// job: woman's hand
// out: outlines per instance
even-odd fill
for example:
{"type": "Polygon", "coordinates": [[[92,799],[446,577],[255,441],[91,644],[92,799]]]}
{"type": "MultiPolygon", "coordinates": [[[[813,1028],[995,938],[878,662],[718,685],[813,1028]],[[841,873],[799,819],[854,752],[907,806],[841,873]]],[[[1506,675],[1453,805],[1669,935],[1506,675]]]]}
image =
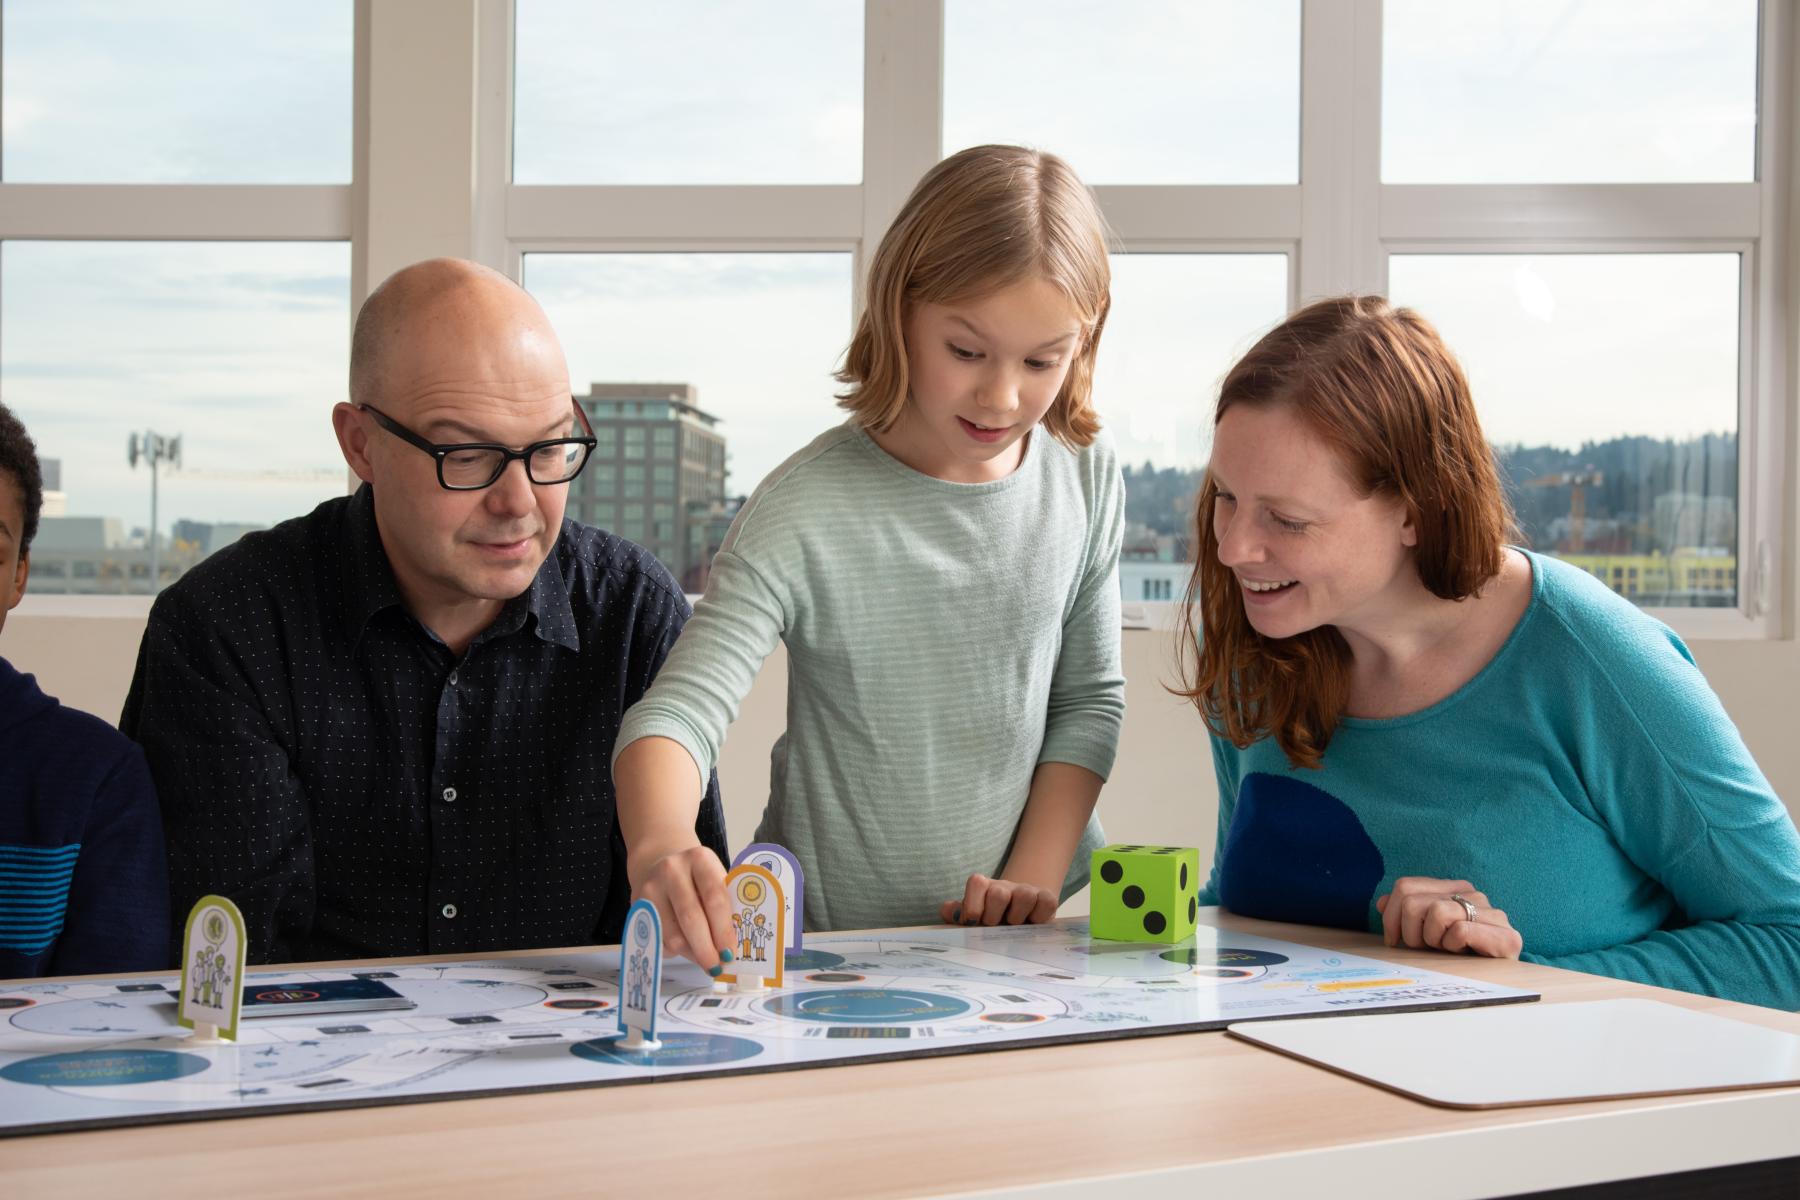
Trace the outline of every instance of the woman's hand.
{"type": "Polygon", "coordinates": [[[977,874],[969,878],[961,901],[944,901],[940,911],[941,919],[947,924],[966,925],[1031,924],[1048,922],[1054,917],[1059,901],[1058,893],[1027,883],[1003,879],[993,879],[977,874]]]}
{"type": "Polygon", "coordinates": [[[1452,953],[1468,953],[1497,958],[1518,958],[1522,950],[1522,937],[1511,925],[1504,911],[1490,906],[1487,896],[1465,880],[1450,880],[1406,876],[1396,880],[1393,891],[1375,900],[1382,917],[1386,945],[1436,949],[1452,953]]]}

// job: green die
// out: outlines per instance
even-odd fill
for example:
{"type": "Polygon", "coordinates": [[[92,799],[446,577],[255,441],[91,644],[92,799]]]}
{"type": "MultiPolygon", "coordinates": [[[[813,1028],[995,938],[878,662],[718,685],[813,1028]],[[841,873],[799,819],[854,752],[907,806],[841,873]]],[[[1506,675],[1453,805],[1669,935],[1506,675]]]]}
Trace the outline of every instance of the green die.
{"type": "Polygon", "coordinates": [[[1172,943],[1189,938],[1196,930],[1199,853],[1195,848],[1117,844],[1094,850],[1091,861],[1090,928],[1093,937],[1111,940],[1172,943]]]}

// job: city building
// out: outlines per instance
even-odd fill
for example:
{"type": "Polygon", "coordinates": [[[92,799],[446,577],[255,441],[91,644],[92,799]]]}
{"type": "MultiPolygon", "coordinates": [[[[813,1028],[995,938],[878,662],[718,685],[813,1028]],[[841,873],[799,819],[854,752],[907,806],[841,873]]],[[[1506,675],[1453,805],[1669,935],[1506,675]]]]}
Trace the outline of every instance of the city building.
{"type": "MultiPolygon", "coordinates": [[[[148,594],[156,590],[151,583],[151,551],[146,541],[128,537],[118,517],[60,515],[41,517],[38,534],[32,545],[29,591],[35,594],[148,594]]],[[[157,569],[163,587],[174,581],[204,557],[196,546],[163,544],[158,555],[157,569]]]]}
{"type": "Polygon", "coordinates": [[[652,551],[689,593],[701,591],[712,556],[724,534],[720,521],[725,509],[726,441],[718,429],[720,419],[699,409],[695,387],[682,383],[591,383],[588,394],[575,397],[591,421],[598,444],[587,467],[571,486],[567,514],[575,520],[619,534],[652,551]]]}
{"type": "Polygon", "coordinates": [[[1736,556],[1722,547],[1683,547],[1665,556],[1660,551],[1649,554],[1565,554],[1557,556],[1589,573],[1618,594],[1643,606],[1731,607],[1737,600],[1736,556]]]}
{"type": "Polygon", "coordinates": [[[40,513],[41,517],[60,517],[66,514],[66,495],[62,490],[59,459],[40,458],[40,469],[42,476],[43,498],[40,513]]]}

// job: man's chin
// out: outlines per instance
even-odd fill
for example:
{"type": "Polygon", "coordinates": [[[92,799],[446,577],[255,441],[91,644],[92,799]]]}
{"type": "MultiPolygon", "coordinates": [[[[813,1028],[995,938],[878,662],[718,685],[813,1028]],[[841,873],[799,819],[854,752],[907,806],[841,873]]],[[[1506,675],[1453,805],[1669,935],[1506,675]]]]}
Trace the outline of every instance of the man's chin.
{"type": "Polygon", "coordinates": [[[476,554],[476,561],[466,563],[464,569],[458,572],[459,583],[470,596],[490,600],[509,600],[525,592],[531,585],[545,557],[534,546],[526,558],[509,561],[490,561],[486,555],[476,554]]]}

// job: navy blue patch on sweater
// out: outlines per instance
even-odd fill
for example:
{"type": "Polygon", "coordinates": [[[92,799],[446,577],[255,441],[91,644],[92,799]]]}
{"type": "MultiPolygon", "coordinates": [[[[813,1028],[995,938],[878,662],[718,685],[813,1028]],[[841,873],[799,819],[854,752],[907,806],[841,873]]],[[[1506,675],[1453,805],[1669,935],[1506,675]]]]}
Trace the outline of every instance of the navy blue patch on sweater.
{"type": "Polygon", "coordinates": [[[0,948],[34,956],[47,949],[62,931],[69,892],[80,847],[78,843],[55,847],[40,847],[0,844],[0,948]]]}
{"type": "Polygon", "coordinates": [[[1353,811],[1336,797],[1302,780],[1253,771],[1243,779],[1219,864],[1219,899],[1230,911],[1255,918],[1361,930],[1368,927],[1368,907],[1385,872],[1384,859],[1353,811]]]}

